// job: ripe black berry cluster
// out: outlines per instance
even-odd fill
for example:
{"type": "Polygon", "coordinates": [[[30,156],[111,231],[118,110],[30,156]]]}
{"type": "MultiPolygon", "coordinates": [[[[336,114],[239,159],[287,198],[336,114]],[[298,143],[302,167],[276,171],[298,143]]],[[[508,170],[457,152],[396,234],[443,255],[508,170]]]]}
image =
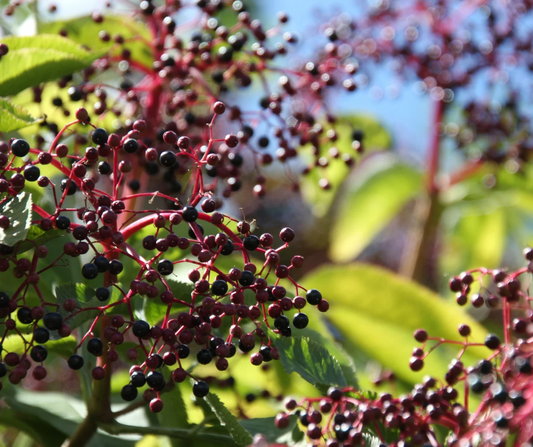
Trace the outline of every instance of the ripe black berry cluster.
{"type": "MultiPolygon", "coordinates": [[[[67,77],[59,82],[60,94],[52,100],[54,106],[62,110],[65,116],[70,116],[78,103],[92,112],[94,124],[113,115],[121,124],[115,132],[122,137],[133,130],[134,119],[142,118],[148,126],[138,141],[140,150],[130,159],[135,176],[128,186],[134,191],[146,187],[153,176],[161,176],[166,180],[160,191],[175,195],[184,191],[180,179],[191,167],[193,160],[163,156],[169,145],[206,146],[210,140],[205,126],[212,122],[213,114],[223,114],[223,105],[214,106],[218,99],[228,103],[228,111],[220,124],[232,131],[212,153],[208,164],[204,165],[205,173],[217,187],[221,196],[228,197],[242,187],[243,172],[253,173],[253,193],[261,198],[266,192],[266,179],[261,169],[277,160],[283,163],[299,157],[300,148],[310,145],[313,161],[304,171],[326,167],[331,159],[340,158],[349,166],[354,166],[354,156],[363,151],[361,132],[355,128],[353,150],[342,153],[334,146],[338,138],[337,119],[327,108],[327,91],[343,86],[348,91],[356,90],[353,78],[357,68],[341,59],[331,44],[317,54],[316,60],[308,60],[293,67],[279,61],[299,39],[292,33],[282,31],[289,17],[284,13],[278,13],[278,23],[270,29],[265,29],[261,21],[252,18],[242,1],[200,0],[193,5],[199,18],[193,19],[195,32],[187,39],[182,30],[188,30],[192,23],[179,23],[182,10],[191,6],[187,3],[171,1],[159,6],[149,1],[139,2],[133,16],[151,35],[150,40],[112,35],[114,21],[108,24],[105,15],[94,13],[91,19],[103,28],[93,39],[111,43],[109,52],[80,75],[67,77]],[[231,102],[227,95],[238,89],[247,89],[255,84],[264,91],[257,108],[248,111],[231,102]],[[101,82],[102,76],[119,77],[116,87],[101,82]],[[222,25],[220,15],[230,13],[232,25],[222,25]],[[153,55],[151,65],[138,56],[146,53],[153,55]],[[132,45],[146,45],[142,52],[132,50],[132,45]],[[156,163],[162,155],[163,164],[156,163]]],[[[56,134],[62,124],[49,119],[42,123],[44,134],[49,130],[56,134]]],[[[42,103],[44,85],[34,88],[34,102],[42,103]]],[[[325,189],[329,188],[329,182],[324,178],[320,184],[325,189]]],[[[79,134],[78,140],[83,146],[85,137],[79,134]]],[[[68,37],[68,30],[60,30],[61,35],[68,37]]],[[[294,189],[298,188],[298,181],[294,179],[294,189]]],[[[102,152],[108,150],[103,142],[102,152]]],[[[37,143],[44,140],[38,135],[37,143]]]]}
{"type": "MultiPolygon", "coordinates": [[[[290,275],[304,263],[303,256],[294,256],[287,265],[281,262],[281,255],[296,235],[291,228],[283,228],[277,237],[267,233],[256,236],[252,225],[245,220],[239,221],[215,211],[216,205],[211,192],[205,187],[203,168],[212,155],[211,151],[221,141],[211,138],[205,148],[183,136],[159,157],[159,165],[168,164],[167,159],[188,158],[194,161],[190,175],[189,202],[184,202],[158,191],[131,193],[126,185],[133,176],[130,158],[139,148],[139,136],[148,128],[142,119],[133,124],[134,130],[122,137],[94,127],[89,136],[97,147],[87,147],[82,156],[72,155],[62,139],[70,127],[88,125],[87,110],[79,109],[76,114],[78,119],[64,127],[47,150],[32,148],[25,140],[16,139],[0,144],[0,206],[4,209],[28,193],[26,186],[35,182],[55,205],[50,212],[34,203],[31,212],[32,225],[45,232],[64,232],[67,236],[61,239],[62,253],[57,257],[48,255],[57,239],[39,244],[27,238],[12,245],[0,245],[0,272],[12,271],[19,288],[11,296],[0,291],[0,315],[4,329],[3,337],[20,334],[16,320],[29,329],[31,338],[24,337],[24,355],[11,352],[1,354],[0,375],[15,384],[20,382],[35,363],[31,374],[38,381],[47,376],[43,363],[47,357],[46,344],[50,338],[76,336],[79,344],[67,362],[71,369],[78,370],[85,365],[79,350],[85,350],[97,358],[91,377],[98,381],[110,376],[113,363],[120,359],[119,346],[126,342],[134,342],[121,359],[136,363],[130,370],[130,383],[123,387],[122,396],[127,402],[136,399],[139,387],[149,386],[144,395],[154,413],[162,410],[162,402],[158,396],[170,380],[179,383],[192,376],[181,362],[190,357],[203,365],[214,362],[219,371],[227,370],[229,359],[240,353],[249,353],[251,364],[258,365],[279,358],[278,350],[272,345],[268,330],[290,338],[293,329],[306,328],[309,319],[302,309],[310,305],[325,313],[329,306],[317,289],[305,290],[290,275]],[[58,297],[44,295],[40,287],[41,274],[47,270],[65,268],[69,259],[80,257],[84,258],[81,272],[87,287],[93,287],[97,305],[82,304],[75,296],[59,301],[58,297]],[[154,300],[167,310],[155,326],[136,317],[133,310],[142,300],[154,300]],[[97,312],[87,332],[83,333],[71,325],[85,312],[97,312]],[[187,276],[190,286],[173,281],[176,267],[190,266],[187,276]],[[160,208],[151,204],[160,198],[173,203],[173,209],[160,208]],[[49,164],[56,171],[53,177],[41,175],[40,170],[49,164]],[[74,196],[76,207],[64,205],[68,196],[74,196]],[[123,277],[135,278],[128,284],[120,283],[123,277]],[[137,246],[130,243],[142,231],[137,246]],[[167,374],[162,366],[169,366],[173,373],[167,374]],[[295,313],[291,320],[286,314],[295,313]],[[225,259],[231,259],[232,268],[225,259]]],[[[197,380],[192,388],[196,397],[204,397],[210,390],[206,381],[197,380]]],[[[0,216],[0,226],[5,231],[20,223],[7,213],[0,216]]],[[[213,108],[222,114],[224,105],[218,101],[213,108]]]]}
{"type": "Polygon", "coordinates": [[[395,96],[406,82],[413,83],[417,91],[429,95],[438,107],[436,124],[442,137],[448,139],[469,157],[481,162],[486,161],[500,164],[510,160],[513,172],[517,170],[530,158],[532,146],[529,138],[532,122],[526,111],[523,80],[531,70],[530,41],[528,26],[533,6],[529,1],[503,4],[497,0],[476,3],[453,0],[433,1],[402,0],[369,3],[364,12],[352,17],[344,12],[331,18],[323,28],[333,47],[343,51],[349,58],[357,58],[361,63],[357,84],[369,84],[377,69],[388,68],[394,78],[387,90],[395,96]],[[439,120],[446,113],[446,120],[439,120]]]}

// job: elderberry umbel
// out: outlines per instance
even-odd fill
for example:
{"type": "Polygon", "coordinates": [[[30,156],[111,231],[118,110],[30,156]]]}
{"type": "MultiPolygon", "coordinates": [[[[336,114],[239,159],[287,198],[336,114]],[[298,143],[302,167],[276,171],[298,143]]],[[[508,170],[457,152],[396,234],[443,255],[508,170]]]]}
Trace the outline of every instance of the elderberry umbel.
{"type": "Polygon", "coordinates": [[[332,55],[346,55],[339,61],[359,72],[355,77],[358,85],[370,84],[384,68],[390,72],[391,84],[385,89],[374,83],[373,91],[380,98],[385,91],[395,98],[406,83],[418,92],[429,95],[436,107],[436,125],[440,141],[457,146],[476,165],[487,162],[507,165],[514,173],[531,157],[532,145],[529,135],[533,124],[527,112],[523,81],[531,72],[529,22],[533,5],[528,1],[503,3],[497,0],[490,0],[477,3],[459,0],[444,0],[436,2],[427,0],[398,0],[379,2],[360,2],[363,11],[353,16],[344,12],[334,16],[322,27],[324,34],[331,42],[324,48],[332,55]]]}
{"type": "MultiPolygon", "coordinates": [[[[22,200],[31,205],[27,212],[32,224],[27,237],[12,244],[0,246],[0,272],[11,272],[17,284],[13,292],[0,291],[0,315],[4,338],[21,336],[17,325],[23,324],[30,335],[23,337],[23,353],[1,352],[0,374],[14,384],[19,383],[31,368],[34,380],[42,380],[46,375],[47,344],[49,340],[73,336],[79,342],[66,362],[73,371],[84,368],[89,355],[94,380],[105,380],[111,373],[113,362],[131,362],[130,381],[122,390],[123,400],[136,400],[140,388],[148,387],[143,396],[150,401],[150,410],[161,411],[163,402],[158,397],[170,381],[180,383],[192,375],[187,369],[191,363],[213,364],[222,372],[235,355],[248,355],[253,365],[279,359],[279,353],[268,334],[272,331],[286,337],[308,325],[309,317],[303,312],[309,305],[324,313],[330,306],[317,289],[306,290],[292,278],[293,271],[302,266],[303,258],[297,255],[287,264],[281,263],[283,252],[296,236],[291,228],[283,228],[276,237],[267,233],[255,235],[249,222],[215,212],[213,194],[206,184],[203,168],[221,141],[213,138],[213,126],[209,127],[210,138],[204,150],[182,135],[168,151],[175,157],[191,160],[189,200],[185,202],[159,191],[132,192],[127,183],[136,175],[126,167],[139,143],[135,133],[120,137],[88,124],[85,110],[79,109],[78,120],[68,124],[46,149],[31,148],[25,140],[13,140],[0,147],[9,161],[2,169],[0,205],[5,212],[0,218],[3,231],[18,230],[22,220],[8,211],[22,200]],[[108,146],[104,154],[90,146],[81,155],[69,154],[62,141],[69,129],[75,126],[80,130],[90,128],[89,137],[97,147],[108,146]],[[61,284],[53,291],[40,280],[52,271],[64,282],[68,266],[80,265],[76,274],[84,284],[61,284]],[[37,186],[30,190],[28,180],[21,176],[31,166],[50,174],[38,177],[37,186]],[[159,317],[142,317],[136,309],[157,308],[159,317]],[[28,197],[37,190],[48,199],[32,204],[28,197]],[[161,199],[173,204],[172,209],[160,208],[161,199]],[[81,332],[80,323],[88,321],[89,329],[81,332]],[[117,348],[127,342],[130,346],[125,352],[117,348]],[[102,173],[102,163],[106,163],[108,172],[102,173]]],[[[203,398],[210,391],[207,382],[196,378],[192,393],[203,398]]],[[[135,128],[146,129],[145,121],[136,121],[135,128]]]]}
{"type": "MultiPolygon", "coordinates": [[[[60,91],[51,101],[57,113],[48,115],[37,141],[51,132],[56,134],[81,104],[92,112],[84,118],[95,122],[113,116],[124,151],[132,155],[123,167],[134,173],[128,185],[135,192],[147,186],[148,179],[165,178],[160,190],[171,195],[183,193],[185,188],[181,180],[194,165],[194,160],[174,152],[192,147],[205,151],[210,139],[205,125],[213,125],[213,115],[223,116],[216,125],[226,130],[218,146],[211,148],[208,162],[201,167],[223,198],[241,189],[245,173],[253,173],[253,193],[262,197],[268,189],[261,169],[277,160],[291,170],[293,165],[286,162],[299,157],[300,148],[310,147],[313,158],[306,171],[325,168],[331,159],[338,158],[351,167],[357,154],[363,151],[361,132],[345,123],[347,135],[355,129],[354,146],[341,153],[336,147],[342,121],[331,113],[327,105],[328,90],[354,91],[354,67],[333,51],[316,51],[313,59],[301,61],[295,67],[283,60],[298,40],[295,34],[283,29],[290,18],[282,12],[268,30],[261,21],[253,18],[241,1],[217,1],[165,2],[162,6],[148,1],[135,2],[131,27],[150,34],[150,38],[140,38],[134,32],[130,35],[113,34],[117,18],[98,13],[91,16],[101,29],[81,44],[89,48],[103,47],[109,51],[83,72],[63,79],[58,83],[60,91]],[[249,88],[255,85],[262,92],[257,104],[248,111],[231,102],[231,92],[249,88]],[[102,78],[111,77],[117,82],[102,84],[102,78]],[[181,22],[183,10],[191,20],[181,22]]],[[[102,136],[92,140],[98,154],[105,157],[113,143],[102,136]]],[[[48,90],[57,87],[44,84],[33,89],[34,101],[41,104],[48,90]]],[[[102,162],[100,173],[106,176],[110,171],[109,166],[102,162]]],[[[87,139],[80,133],[77,138],[82,146],[87,139]]],[[[60,29],[60,35],[70,37],[67,29],[60,29]]],[[[329,183],[324,177],[320,183],[325,189],[329,183]]]]}

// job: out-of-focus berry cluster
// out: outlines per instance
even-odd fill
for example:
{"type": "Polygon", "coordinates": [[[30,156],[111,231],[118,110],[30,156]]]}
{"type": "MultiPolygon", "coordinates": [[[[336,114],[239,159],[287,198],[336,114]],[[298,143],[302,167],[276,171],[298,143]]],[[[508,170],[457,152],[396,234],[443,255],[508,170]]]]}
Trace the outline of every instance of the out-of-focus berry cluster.
{"type": "MultiPolygon", "coordinates": [[[[94,36],[95,41],[114,43],[106,54],[80,75],[69,76],[59,81],[59,92],[51,104],[68,116],[79,103],[91,112],[92,123],[117,121],[115,132],[122,137],[133,130],[133,120],[140,118],[148,124],[139,141],[140,151],[130,159],[135,174],[128,187],[135,192],[151,183],[158,183],[162,191],[173,195],[184,193],[181,178],[191,167],[191,161],[183,158],[173,165],[158,165],[157,158],[176,137],[188,136],[193,146],[209,144],[209,135],[205,127],[213,120],[213,103],[222,99],[228,106],[228,113],[217,123],[229,133],[224,143],[213,150],[213,157],[203,168],[221,198],[240,190],[245,176],[256,196],[262,197],[267,189],[263,168],[277,160],[285,165],[294,188],[298,190],[298,175],[316,168],[325,168],[333,158],[341,158],[348,167],[354,166],[356,155],[363,152],[362,135],[359,129],[353,129],[353,147],[339,150],[335,144],[339,137],[337,118],[328,105],[328,92],[334,90],[354,91],[357,66],[341,60],[333,44],[327,44],[324,51],[316,52],[312,59],[289,63],[283,60],[298,40],[296,35],[283,29],[289,19],[285,13],[278,13],[276,25],[266,30],[261,21],[253,18],[241,1],[195,1],[193,19],[181,19],[192,14],[190,5],[177,1],[165,2],[165,6],[157,6],[149,1],[141,1],[133,12],[134,20],[149,32],[149,41],[142,36],[126,37],[113,33],[114,14],[93,13],[92,20],[103,29],[94,36]],[[251,90],[252,85],[261,90],[262,94],[250,93],[252,105],[238,105],[238,90],[251,90]],[[132,51],[133,45],[142,45],[142,51],[132,51]],[[152,56],[151,65],[144,58],[146,52],[152,56]],[[307,154],[300,157],[302,147],[307,154]],[[157,180],[162,176],[165,184],[157,180]]],[[[60,126],[50,118],[42,123],[44,135],[36,137],[37,146],[43,145],[48,130],[56,134],[60,126]]],[[[44,92],[54,86],[44,84],[33,89],[33,101],[43,103],[44,92]]],[[[78,135],[76,147],[82,148],[86,143],[85,135],[78,135]]],[[[69,37],[69,29],[60,29],[60,34],[69,37]]],[[[320,185],[327,190],[330,183],[324,180],[320,185]]],[[[99,152],[108,152],[105,143],[99,152]]]]}
{"type": "MultiPolygon", "coordinates": [[[[458,327],[458,334],[464,340],[451,340],[431,336],[425,328],[416,330],[413,337],[422,345],[413,349],[409,367],[416,372],[423,370],[425,359],[438,347],[445,344],[460,348],[458,355],[451,362],[441,378],[426,376],[408,395],[395,397],[389,393],[375,394],[349,388],[343,389],[331,388],[323,398],[306,398],[297,403],[293,398],[286,401],[286,412],[279,413],[275,423],[281,430],[289,425],[291,412],[297,414],[311,444],[330,447],[362,445],[370,441],[367,436],[375,437],[383,445],[405,446],[432,445],[469,446],[475,445],[502,446],[512,438],[517,445],[529,445],[533,437],[533,370],[531,341],[533,312],[528,288],[523,286],[523,277],[532,273],[533,249],[529,248],[523,252],[530,265],[513,272],[481,268],[465,272],[449,281],[450,289],[457,294],[457,304],[463,306],[469,302],[476,308],[487,306],[501,317],[503,340],[496,334],[489,334],[482,343],[469,341],[471,330],[465,323],[458,327]],[[491,351],[475,365],[463,364],[463,354],[471,347],[486,347],[491,351]],[[443,444],[442,427],[448,431],[443,444]]],[[[264,440],[258,439],[257,446],[264,444],[264,440]]]]}

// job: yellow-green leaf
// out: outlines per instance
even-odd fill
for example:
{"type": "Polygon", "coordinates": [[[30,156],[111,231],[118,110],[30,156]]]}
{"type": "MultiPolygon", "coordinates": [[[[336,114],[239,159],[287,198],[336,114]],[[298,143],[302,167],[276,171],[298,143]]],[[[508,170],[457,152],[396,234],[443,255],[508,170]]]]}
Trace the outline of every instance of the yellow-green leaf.
{"type": "Polygon", "coordinates": [[[88,52],[76,43],[59,35],[43,35],[19,37],[11,36],[2,39],[9,49],[9,53],[0,60],[0,96],[8,96],[13,95],[25,89],[48,81],[52,81],[82,70],[90,65],[96,59],[105,53],[88,52]]]}
{"type": "MultiPolygon", "coordinates": [[[[465,310],[418,284],[382,268],[364,264],[352,264],[344,266],[332,266],[320,268],[303,278],[301,282],[308,287],[318,288],[330,303],[330,309],[326,316],[341,334],[343,343],[349,350],[361,351],[368,356],[377,360],[404,381],[413,383],[420,379],[422,374],[442,374],[455,351],[446,346],[439,348],[426,359],[426,368],[419,373],[413,373],[409,368],[409,360],[412,348],[418,345],[412,335],[416,329],[425,328],[431,336],[461,341],[457,328],[460,324],[468,324],[472,331],[472,340],[482,342],[487,334],[484,327],[467,314],[465,310]]],[[[464,362],[474,362],[480,355],[488,351],[484,348],[468,349],[464,362]]]]}
{"type": "Polygon", "coordinates": [[[348,187],[340,204],[338,213],[333,223],[331,237],[330,254],[333,260],[340,262],[346,262],[353,259],[361,253],[402,208],[405,204],[419,192],[421,185],[421,177],[418,171],[407,165],[398,163],[390,154],[366,161],[354,175],[354,183],[348,187]]]}
{"type": "Polygon", "coordinates": [[[11,132],[42,121],[42,119],[37,119],[30,115],[28,111],[22,107],[12,103],[4,98],[0,98],[0,132],[6,133],[11,132]]]}

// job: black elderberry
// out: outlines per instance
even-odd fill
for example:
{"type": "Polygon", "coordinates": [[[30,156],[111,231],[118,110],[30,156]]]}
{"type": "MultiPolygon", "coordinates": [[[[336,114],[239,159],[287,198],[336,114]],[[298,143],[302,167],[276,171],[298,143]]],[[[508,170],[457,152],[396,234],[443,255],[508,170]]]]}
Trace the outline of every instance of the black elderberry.
{"type": "Polygon", "coordinates": [[[0,308],[5,308],[9,306],[10,298],[5,292],[0,292],[0,308]]]}
{"type": "Polygon", "coordinates": [[[163,260],[159,260],[158,264],[157,269],[160,274],[164,276],[170,275],[173,271],[174,267],[173,262],[167,259],[161,259],[163,260]]]}
{"type": "Polygon", "coordinates": [[[126,385],[122,388],[121,392],[121,396],[123,400],[128,401],[132,401],[136,399],[138,395],[138,391],[136,387],[132,385],[126,385]]]}
{"type": "Polygon", "coordinates": [[[177,354],[180,359],[184,359],[188,357],[190,353],[190,349],[187,345],[181,344],[183,345],[179,345],[176,349],[177,354]]]}
{"type": "Polygon", "coordinates": [[[24,172],[23,174],[25,179],[30,182],[36,182],[40,175],[40,170],[37,166],[33,165],[29,165],[25,167],[24,172]]]}
{"type": "Polygon", "coordinates": [[[96,128],[93,132],[91,136],[93,142],[98,145],[102,145],[106,143],[107,143],[108,137],[108,133],[105,129],[101,128],[96,128]]]}
{"type": "Polygon", "coordinates": [[[67,195],[71,195],[75,194],[77,190],[77,186],[75,182],[67,178],[61,181],[60,186],[62,192],[64,192],[66,188],[67,190],[67,195]]]}
{"type": "Polygon", "coordinates": [[[2,362],[0,362],[0,378],[3,377],[5,377],[8,371],[6,364],[2,362]]]}
{"type": "Polygon", "coordinates": [[[268,147],[269,143],[269,138],[265,136],[263,136],[259,138],[258,143],[261,148],[265,148],[268,147]]]}
{"type": "Polygon", "coordinates": [[[255,280],[253,273],[247,270],[246,270],[242,272],[241,277],[238,282],[243,286],[249,286],[253,284],[255,280]]]}
{"type": "Polygon", "coordinates": [[[146,377],[146,381],[149,387],[156,391],[161,391],[165,387],[166,383],[163,376],[160,372],[156,371],[150,371],[146,377]]]}
{"type": "Polygon", "coordinates": [[[228,290],[228,285],[226,281],[222,280],[216,280],[213,282],[212,289],[212,294],[218,296],[222,296],[226,294],[228,290]]]}
{"type": "Polygon", "coordinates": [[[260,348],[259,352],[263,357],[263,361],[266,362],[270,362],[272,359],[271,354],[272,348],[271,350],[270,346],[264,345],[260,348]]]}
{"type": "Polygon", "coordinates": [[[20,157],[24,157],[29,153],[30,149],[30,147],[26,140],[21,139],[17,139],[12,142],[11,147],[12,152],[15,156],[20,157]]]}
{"type": "Polygon", "coordinates": [[[283,330],[289,327],[290,323],[289,319],[284,315],[279,315],[274,321],[274,325],[277,329],[282,330],[283,330]]]}
{"type": "Polygon", "coordinates": [[[166,151],[162,152],[159,158],[159,163],[163,166],[168,167],[172,167],[175,165],[176,161],[176,156],[173,152],[169,151],[166,151]]]}
{"type": "Polygon", "coordinates": [[[84,364],[84,360],[80,355],[74,354],[69,357],[69,358],[67,362],[69,367],[74,370],[78,370],[82,368],[84,364]]]}
{"type": "Polygon", "coordinates": [[[320,292],[318,290],[314,289],[309,289],[306,294],[306,298],[309,304],[314,305],[319,305],[322,300],[322,296],[320,292]]]}
{"type": "Polygon", "coordinates": [[[22,324],[29,324],[33,322],[33,318],[31,314],[31,310],[29,308],[25,307],[21,307],[18,311],[17,313],[17,317],[22,324]]]}
{"type": "Polygon", "coordinates": [[[95,264],[91,263],[86,263],[82,268],[82,273],[83,277],[89,280],[95,279],[98,275],[98,268],[95,264]]]}
{"type": "Polygon", "coordinates": [[[46,360],[48,353],[47,349],[43,346],[39,345],[35,346],[34,346],[30,352],[30,357],[36,362],[42,362],[46,360]]]}
{"type": "Polygon", "coordinates": [[[113,275],[117,275],[121,273],[123,270],[123,265],[121,261],[114,259],[109,262],[109,273],[113,275]]]}
{"type": "Polygon", "coordinates": [[[95,294],[96,297],[99,301],[104,302],[108,300],[110,296],[110,292],[108,288],[104,287],[100,287],[96,289],[95,294]]]}
{"type": "Polygon", "coordinates": [[[55,312],[51,312],[44,315],[43,319],[43,323],[45,327],[49,330],[53,331],[58,330],[61,328],[63,322],[63,318],[62,317],[59,313],[55,312]]]}
{"type": "Polygon", "coordinates": [[[96,356],[101,356],[103,353],[103,342],[98,338],[93,338],[88,341],[87,346],[87,351],[96,356]]]}
{"type": "Polygon", "coordinates": [[[249,346],[243,344],[242,340],[239,340],[239,348],[242,352],[246,353],[251,351],[254,349],[255,345],[255,342],[253,345],[249,346]]]}
{"type": "Polygon", "coordinates": [[[209,364],[212,360],[213,356],[210,350],[208,349],[201,349],[197,354],[197,359],[199,363],[204,365],[209,364]]]}
{"type": "Polygon", "coordinates": [[[499,348],[500,346],[500,339],[494,334],[490,334],[486,337],[485,342],[485,346],[490,349],[495,350],[499,348]]]}
{"type": "Polygon", "coordinates": [[[57,228],[61,230],[65,230],[70,227],[70,225],[71,223],[69,218],[65,216],[58,216],[55,221],[55,224],[57,228]]]}
{"type": "Polygon", "coordinates": [[[123,148],[127,153],[131,154],[135,153],[139,149],[139,145],[138,141],[132,138],[129,138],[123,142],[123,148]]]}
{"type": "Polygon", "coordinates": [[[103,256],[99,256],[95,258],[93,262],[96,267],[97,267],[99,272],[102,273],[106,272],[109,268],[109,260],[105,257],[103,256]]]}
{"type": "Polygon", "coordinates": [[[36,328],[33,334],[33,339],[36,343],[43,344],[47,342],[50,338],[50,334],[48,330],[44,328],[36,328]]]}
{"type": "Polygon", "coordinates": [[[139,181],[134,179],[129,182],[129,188],[134,192],[135,192],[139,191],[140,187],[140,183],[139,181]]]}
{"type": "Polygon", "coordinates": [[[480,361],[478,365],[479,372],[484,375],[489,374],[491,373],[493,368],[492,364],[489,360],[483,359],[485,360],[480,361]]]}
{"type": "Polygon", "coordinates": [[[98,172],[102,175],[107,175],[111,173],[111,166],[108,162],[104,161],[101,161],[98,165],[98,172]]]}
{"type": "Polygon", "coordinates": [[[509,398],[511,402],[515,408],[518,408],[522,406],[526,403],[526,400],[520,392],[513,390],[509,392],[509,398]]]}
{"type": "Polygon", "coordinates": [[[254,235],[246,236],[243,240],[243,244],[246,249],[250,251],[255,251],[258,247],[260,242],[258,237],[254,235]]]}
{"type": "Polygon", "coordinates": [[[195,397],[202,398],[206,396],[209,392],[209,386],[206,382],[202,381],[197,381],[193,386],[193,393],[195,397]]]}
{"type": "Polygon", "coordinates": [[[83,98],[83,94],[81,90],[77,87],[73,86],[69,88],[67,92],[69,96],[71,101],[75,101],[73,102],[79,101],[83,98]]]}
{"type": "Polygon", "coordinates": [[[198,212],[196,208],[194,207],[188,206],[183,209],[182,216],[183,220],[187,222],[191,223],[196,221],[198,217],[198,212]]]}
{"type": "Polygon", "coordinates": [[[500,383],[496,382],[497,383],[493,383],[490,387],[490,392],[494,399],[498,401],[503,404],[504,403],[505,403],[508,397],[508,393],[504,386],[500,383]]]}
{"type": "Polygon", "coordinates": [[[144,374],[140,371],[136,371],[130,376],[130,381],[133,386],[137,388],[143,387],[146,383],[146,378],[144,374]]]}
{"type": "Polygon", "coordinates": [[[306,328],[309,322],[309,319],[307,315],[303,313],[298,313],[294,315],[293,320],[293,324],[295,328],[300,329],[306,328]]]}
{"type": "Polygon", "coordinates": [[[229,241],[222,247],[221,254],[227,256],[232,254],[234,250],[234,245],[232,241],[229,241]]]}
{"type": "Polygon", "coordinates": [[[135,336],[139,338],[142,338],[147,336],[150,332],[150,326],[146,321],[142,320],[138,320],[133,324],[132,331],[135,336]]]}

